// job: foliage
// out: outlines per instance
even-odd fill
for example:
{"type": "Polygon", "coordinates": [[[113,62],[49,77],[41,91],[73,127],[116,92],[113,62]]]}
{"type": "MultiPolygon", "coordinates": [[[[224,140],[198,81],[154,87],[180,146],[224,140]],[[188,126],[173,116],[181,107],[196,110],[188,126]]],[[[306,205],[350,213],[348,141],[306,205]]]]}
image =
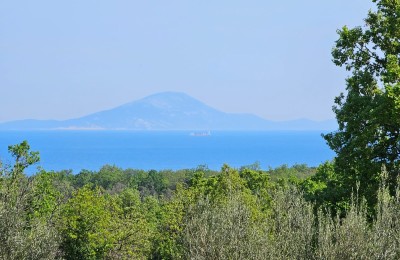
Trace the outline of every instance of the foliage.
{"type": "Polygon", "coordinates": [[[63,239],[61,246],[67,259],[103,259],[107,258],[118,259],[134,258],[137,259],[145,259],[145,255],[149,254],[151,231],[144,214],[137,190],[124,190],[117,197],[113,197],[104,193],[101,188],[95,188],[93,189],[88,186],[84,186],[75,192],[71,198],[65,205],[62,211],[59,228],[63,239]]]}
{"type": "Polygon", "coordinates": [[[254,222],[251,217],[251,212],[250,210],[239,194],[233,193],[229,198],[226,204],[220,205],[215,205],[210,199],[206,198],[198,200],[189,210],[184,219],[183,244],[185,251],[185,259],[262,259],[260,253],[262,250],[264,239],[261,235],[263,231],[258,229],[262,227],[262,223],[254,222]]]}
{"type": "Polygon", "coordinates": [[[110,229],[112,225],[113,216],[108,208],[113,206],[101,193],[100,189],[91,190],[87,185],[75,192],[72,197],[64,206],[62,210],[60,224],[60,233],[63,238],[61,246],[67,259],[98,259],[104,257],[114,242],[113,234],[110,229]]]}
{"type": "Polygon", "coordinates": [[[304,197],[308,200],[314,202],[317,207],[322,207],[333,211],[333,213],[339,212],[343,210],[348,209],[348,202],[350,198],[346,197],[347,193],[343,184],[338,181],[338,177],[335,171],[335,166],[334,162],[328,161],[317,167],[315,174],[308,178],[301,181],[299,185],[304,193],[304,197]]]}
{"type": "Polygon", "coordinates": [[[374,0],[377,6],[377,10],[368,12],[364,27],[356,27],[351,29],[345,26],[338,31],[339,37],[332,52],[334,63],[338,66],[343,66],[352,74],[347,80],[346,95],[342,94],[336,98],[334,110],[340,128],[335,132],[325,135],[328,144],[337,154],[335,162],[335,171],[337,175],[337,180],[343,188],[338,192],[339,200],[343,197],[348,197],[352,191],[356,189],[356,183],[360,184],[359,193],[367,198],[371,207],[376,201],[376,194],[379,184],[379,172],[384,164],[389,174],[389,188],[394,192],[395,181],[400,169],[400,42],[400,1],[374,0]]]}
{"type": "Polygon", "coordinates": [[[36,163],[40,160],[39,153],[39,152],[30,151],[30,146],[26,140],[21,143],[16,145],[12,145],[8,147],[8,150],[10,154],[14,157],[15,161],[13,169],[14,174],[16,178],[18,174],[22,174],[25,168],[32,165],[36,163]]]}
{"type": "MultiPolygon", "coordinates": [[[[327,162],[314,169],[296,165],[298,172],[316,173],[305,179],[292,178],[293,167],[281,167],[264,171],[256,167],[244,167],[237,169],[224,165],[220,172],[211,172],[203,167],[191,170],[169,171],[124,170],[114,166],[105,166],[98,172],[85,171],[73,176],[70,171],[53,172],[39,171],[36,175],[27,177],[22,170],[30,165],[22,163],[18,166],[0,166],[0,259],[257,259],[398,259],[400,255],[400,190],[396,188],[390,192],[390,174],[384,167],[379,174],[379,186],[376,196],[375,215],[370,215],[365,200],[356,193],[346,204],[332,209],[332,203],[340,205],[335,192],[345,189],[335,171],[335,162],[327,162]],[[283,177],[271,178],[271,172],[283,177]]],[[[16,162],[35,162],[23,156],[30,156],[29,146],[25,143],[22,147],[12,148],[22,156],[16,162]]]]}
{"type": "Polygon", "coordinates": [[[400,28],[400,0],[373,0],[377,6],[376,11],[370,11],[363,27],[343,28],[338,31],[339,37],[332,52],[334,63],[347,69],[352,74],[347,80],[346,95],[342,94],[336,98],[334,110],[339,124],[339,130],[323,136],[337,155],[333,162],[325,162],[315,169],[303,165],[283,166],[263,171],[257,163],[237,169],[224,165],[220,171],[211,171],[205,165],[194,169],[151,171],[123,169],[107,164],[98,171],[82,171],[74,176],[71,171],[49,172],[41,170],[34,176],[26,176],[23,170],[39,161],[39,153],[31,151],[27,141],[7,148],[14,159],[14,165],[3,165],[0,161],[0,259],[400,259],[400,193],[399,184],[400,162],[400,28]]]}
{"type": "MultiPolygon", "coordinates": [[[[31,152],[28,143],[25,141],[20,144],[8,147],[15,160],[14,167],[8,167],[0,164],[0,250],[0,259],[51,259],[58,258],[60,255],[58,248],[59,237],[52,222],[47,218],[48,214],[56,205],[47,205],[48,200],[43,203],[36,193],[37,188],[44,188],[26,177],[23,173],[24,169],[39,161],[39,156],[37,152],[31,152]],[[38,205],[44,206],[39,208],[38,205]]],[[[48,198],[48,192],[43,189],[43,197],[48,198]]]]}
{"type": "Polygon", "coordinates": [[[117,215],[114,216],[112,228],[113,235],[116,240],[113,247],[107,255],[107,258],[116,259],[146,259],[151,252],[151,248],[152,244],[150,240],[154,240],[155,231],[154,226],[151,225],[151,220],[148,216],[149,207],[140,200],[139,192],[135,189],[125,189],[117,196],[117,215]]]}
{"type": "Polygon", "coordinates": [[[295,164],[290,167],[287,165],[282,165],[273,169],[271,168],[268,170],[271,180],[277,180],[286,179],[299,180],[307,178],[315,174],[316,169],[313,167],[308,167],[307,165],[303,164],[295,164]]]}

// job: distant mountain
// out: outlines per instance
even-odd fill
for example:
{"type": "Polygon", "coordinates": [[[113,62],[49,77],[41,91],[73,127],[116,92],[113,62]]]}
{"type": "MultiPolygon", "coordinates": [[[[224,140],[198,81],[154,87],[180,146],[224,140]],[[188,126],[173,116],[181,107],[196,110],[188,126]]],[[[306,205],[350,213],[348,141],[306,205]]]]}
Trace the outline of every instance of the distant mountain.
{"type": "Polygon", "coordinates": [[[61,130],[65,129],[76,130],[332,130],[337,128],[335,120],[330,120],[318,122],[305,119],[279,122],[266,120],[254,115],[248,114],[234,114],[221,112],[183,93],[171,92],[165,92],[152,95],[144,98],[112,109],[99,112],[75,119],[61,121],[53,120],[23,120],[0,123],[0,130],[61,130]]]}

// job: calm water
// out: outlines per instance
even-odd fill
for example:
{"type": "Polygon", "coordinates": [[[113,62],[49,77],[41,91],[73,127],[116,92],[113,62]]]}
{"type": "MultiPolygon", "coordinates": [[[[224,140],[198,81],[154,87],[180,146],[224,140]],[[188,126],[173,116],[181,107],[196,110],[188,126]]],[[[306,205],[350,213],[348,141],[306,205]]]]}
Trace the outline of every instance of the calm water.
{"type": "MultiPolygon", "coordinates": [[[[157,169],[171,169],[194,168],[199,165],[206,165],[211,169],[219,169],[225,163],[237,167],[259,162],[262,168],[274,167],[284,164],[306,163],[310,166],[316,166],[322,162],[332,159],[334,154],[325,143],[321,136],[321,132],[212,132],[211,136],[190,136],[190,132],[146,132],[112,131],[38,131],[34,132],[0,132],[0,157],[2,161],[10,162],[10,157],[7,152],[8,145],[18,143],[27,139],[33,151],[40,151],[41,161],[38,165],[47,170],[54,170],[71,169],[76,173],[82,169],[95,170],[106,164],[112,164],[124,168],[157,169]]],[[[35,171],[35,167],[29,171],[35,171]]]]}

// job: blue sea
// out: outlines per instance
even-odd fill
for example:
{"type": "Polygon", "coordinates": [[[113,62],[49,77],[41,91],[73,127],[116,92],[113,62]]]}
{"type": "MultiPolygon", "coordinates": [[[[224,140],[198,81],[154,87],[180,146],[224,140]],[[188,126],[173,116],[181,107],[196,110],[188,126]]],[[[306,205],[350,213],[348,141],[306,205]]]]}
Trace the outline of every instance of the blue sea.
{"type": "MultiPolygon", "coordinates": [[[[334,157],[334,153],[330,150],[321,136],[321,132],[294,131],[288,132],[231,132],[221,131],[213,132],[208,136],[194,136],[188,131],[167,132],[149,131],[54,131],[2,131],[0,135],[0,160],[7,163],[12,163],[11,158],[7,151],[7,146],[27,140],[31,146],[31,150],[40,152],[41,162],[36,165],[48,170],[58,170],[71,169],[75,174],[83,169],[92,170],[98,170],[105,164],[115,165],[122,168],[151,169],[159,170],[164,169],[182,169],[195,168],[200,165],[205,165],[212,169],[218,170],[225,162],[233,167],[240,167],[258,162],[263,169],[283,165],[304,164],[315,166],[334,157]]],[[[36,167],[31,167],[28,173],[36,172],[36,167]]]]}

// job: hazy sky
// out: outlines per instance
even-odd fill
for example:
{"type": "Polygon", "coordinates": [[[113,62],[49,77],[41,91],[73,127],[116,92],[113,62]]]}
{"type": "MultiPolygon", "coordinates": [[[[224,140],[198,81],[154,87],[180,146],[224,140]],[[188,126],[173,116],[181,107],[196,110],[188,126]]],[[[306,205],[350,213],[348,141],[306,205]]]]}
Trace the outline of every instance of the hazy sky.
{"type": "Polygon", "coordinates": [[[365,0],[291,0],[287,1],[247,0],[238,1],[232,0],[190,0],[180,1],[106,0],[30,1],[9,0],[0,2],[0,121],[31,118],[42,119],[67,119],[110,108],[162,91],[177,91],[184,92],[222,111],[253,113],[268,119],[281,120],[300,118],[319,120],[334,118],[331,109],[334,97],[344,90],[346,71],[333,65],[330,52],[337,37],[336,30],[344,25],[354,26],[361,25],[372,4],[365,0]]]}

